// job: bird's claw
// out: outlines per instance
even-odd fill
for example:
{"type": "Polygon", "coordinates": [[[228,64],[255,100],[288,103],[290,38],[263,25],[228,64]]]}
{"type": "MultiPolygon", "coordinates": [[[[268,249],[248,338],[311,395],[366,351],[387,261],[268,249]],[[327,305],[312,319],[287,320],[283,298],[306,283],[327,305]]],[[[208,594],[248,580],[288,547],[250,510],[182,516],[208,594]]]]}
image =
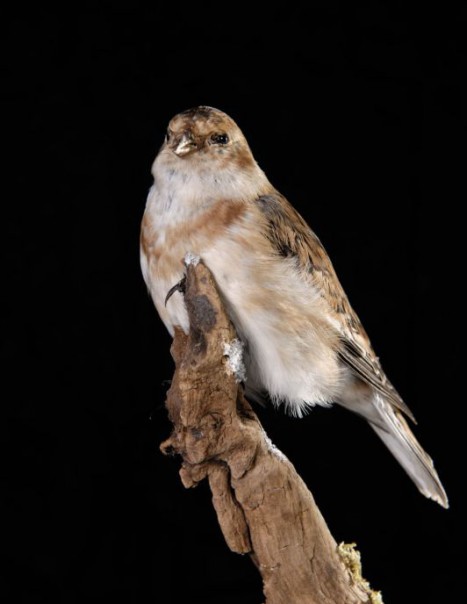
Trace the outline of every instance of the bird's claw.
{"type": "Polygon", "coordinates": [[[167,303],[172,295],[177,291],[183,294],[185,293],[186,277],[187,276],[183,276],[183,278],[172,287],[171,287],[166,296],[165,301],[165,305],[166,307],[167,303]]]}

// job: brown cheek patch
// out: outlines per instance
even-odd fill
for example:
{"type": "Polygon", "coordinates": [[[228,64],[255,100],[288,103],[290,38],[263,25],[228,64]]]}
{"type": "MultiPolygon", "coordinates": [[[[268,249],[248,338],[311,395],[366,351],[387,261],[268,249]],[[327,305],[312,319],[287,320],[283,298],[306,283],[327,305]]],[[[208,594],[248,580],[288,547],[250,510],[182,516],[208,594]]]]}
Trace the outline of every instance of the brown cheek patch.
{"type": "Polygon", "coordinates": [[[233,159],[239,169],[244,170],[250,169],[250,168],[254,167],[255,163],[250,153],[243,149],[237,149],[233,159]]]}
{"type": "Polygon", "coordinates": [[[255,162],[251,155],[247,150],[237,147],[229,147],[220,147],[215,149],[216,159],[220,169],[228,169],[237,168],[242,171],[247,171],[255,166],[255,162]]]}

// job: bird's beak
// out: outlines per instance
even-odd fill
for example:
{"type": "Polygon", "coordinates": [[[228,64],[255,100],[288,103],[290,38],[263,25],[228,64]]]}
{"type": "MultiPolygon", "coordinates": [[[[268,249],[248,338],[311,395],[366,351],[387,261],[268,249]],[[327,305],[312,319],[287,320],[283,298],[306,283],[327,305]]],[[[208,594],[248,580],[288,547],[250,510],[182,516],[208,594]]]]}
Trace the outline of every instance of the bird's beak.
{"type": "Polygon", "coordinates": [[[196,149],[196,144],[190,132],[184,132],[178,140],[175,140],[172,149],[175,154],[180,157],[184,156],[195,149],[196,149]]]}

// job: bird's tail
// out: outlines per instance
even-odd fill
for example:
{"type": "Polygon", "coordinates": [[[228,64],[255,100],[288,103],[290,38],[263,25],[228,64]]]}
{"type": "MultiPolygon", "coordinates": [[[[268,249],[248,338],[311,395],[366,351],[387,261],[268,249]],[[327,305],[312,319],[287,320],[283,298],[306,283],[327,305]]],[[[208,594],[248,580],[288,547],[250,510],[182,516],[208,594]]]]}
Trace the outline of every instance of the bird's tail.
{"type": "Polygon", "coordinates": [[[449,508],[448,498],[436,471],[432,460],[420,445],[408,425],[402,414],[381,396],[376,393],[374,402],[379,416],[379,421],[375,422],[368,418],[370,425],[402,466],[423,495],[435,501],[445,508],[449,508]]]}

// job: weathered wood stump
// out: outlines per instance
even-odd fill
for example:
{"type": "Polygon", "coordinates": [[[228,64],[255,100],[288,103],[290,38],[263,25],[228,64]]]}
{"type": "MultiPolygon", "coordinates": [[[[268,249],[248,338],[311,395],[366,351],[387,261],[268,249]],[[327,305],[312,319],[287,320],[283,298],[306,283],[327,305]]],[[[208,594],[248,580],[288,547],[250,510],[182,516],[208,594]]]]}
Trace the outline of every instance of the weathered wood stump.
{"type": "Polygon", "coordinates": [[[190,331],[188,337],[178,328],[171,350],[176,366],[174,377],[167,396],[167,408],[174,427],[171,437],[160,446],[164,453],[178,453],[183,460],[180,476],[185,487],[193,487],[203,479],[208,478],[218,519],[227,544],[232,551],[250,555],[262,576],[267,604],[352,604],[383,602],[361,577],[358,553],[349,546],[338,546],[329,531],[312,495],[289,461],[270,441],[243,393],[238,374],[242,367],[238,356],[240,345],[233,327],[225,311],[212,275],[203,263],[187,265],[185,301],[190,319],[190,331]]]}

